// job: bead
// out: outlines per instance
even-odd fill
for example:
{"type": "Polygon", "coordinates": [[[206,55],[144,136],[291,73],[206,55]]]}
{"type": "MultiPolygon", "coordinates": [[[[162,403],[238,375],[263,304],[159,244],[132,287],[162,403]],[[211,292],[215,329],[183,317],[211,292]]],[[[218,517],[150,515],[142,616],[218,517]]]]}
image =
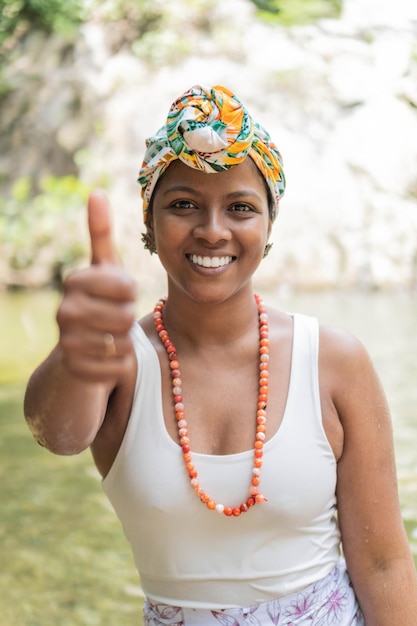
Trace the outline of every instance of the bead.
{"type": "Polygon", "coordinates": [[[160,298],[154,308],[154,321],[155,329],[167,353],[171,372],[173,400],[178,429],[179,442],[181,446],[184,463],[189,476],[191,486],[209,510],[214,510],[229,517],[237,517],[246,512],[255,504],[267,501],[265,497],[258,492],[262,463],[264,441],[266,436],[266,410],[268,399],[269,362],[269,334],[267,310],[259,296],[254,294],[258,310],[259,326],[259,388],[256,419],[256,433],[254,447],[253,465],[251,482],[249,486],[249,495],[245,502],[233,507],[217,504],[201,487],[197,478],[197,471],[192,462],[191,443],[185,418],[180,367],[176,349],[163,322],[163,310],[168,298],[160,298]]]}

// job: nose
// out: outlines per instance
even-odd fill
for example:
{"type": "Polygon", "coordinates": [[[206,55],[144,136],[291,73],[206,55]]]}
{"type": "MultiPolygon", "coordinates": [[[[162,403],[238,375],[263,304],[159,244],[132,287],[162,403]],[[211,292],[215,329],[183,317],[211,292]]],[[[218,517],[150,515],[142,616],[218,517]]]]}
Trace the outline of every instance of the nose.
{"type": "Polygon", "coordinates": [[[194,228],[193,233],[196,238],[203,239],[211,244],[216,244],[220,241],[228,241],[231,237],[231,232],[227,222],[227,217],[224,212],[215,208],[211,208],[201,212],[199,222],[194,228]]]}

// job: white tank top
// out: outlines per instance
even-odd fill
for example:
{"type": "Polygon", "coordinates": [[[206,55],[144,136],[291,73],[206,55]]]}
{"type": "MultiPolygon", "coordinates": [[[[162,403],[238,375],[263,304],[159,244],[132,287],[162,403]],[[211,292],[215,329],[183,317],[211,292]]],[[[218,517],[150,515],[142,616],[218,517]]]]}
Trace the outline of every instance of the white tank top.
{"type": "MultiPolygon", "coordinates": [[[[253,605],[291,594],[325,577],[338,562],[340,550],[340,537],[336,519],[336,461],[323,429],[318,384],[318,325],[316,319],[295,314],[290,386],[284,416],[277,433],[265,444],[261,484],[261,491],[269,500],[238,517],[229,517],[207,509],[199,500],[190,484],[179,446],[168,434],[163,418],[160,367],[157,353],[138,323],[132,330],[139,371],[130,419],[120,449],[109,473],[103,481],[103,488],[122,523],[125,534],[131,545],[144,593],[153,601],[186,607],[211,609],[253,605]]],[[[193,459],[206,492],[218,502],[238,505],[246,499],[253,463],[253,451],[221,456],[193,453],[193,459]]]]}

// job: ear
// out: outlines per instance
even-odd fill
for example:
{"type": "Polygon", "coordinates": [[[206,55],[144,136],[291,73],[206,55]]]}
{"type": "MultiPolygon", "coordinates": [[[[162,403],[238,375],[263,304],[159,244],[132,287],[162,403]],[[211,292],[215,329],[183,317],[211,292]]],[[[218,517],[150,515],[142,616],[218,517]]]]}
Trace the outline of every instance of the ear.
{"type": "Polygon", "coordinates": [[[151,219],[147,219],[145,226],[146,232],[141,235],[141,239],[144,245],[145,250],[149,251],[151,255],[157,253],[157,249],[154,236],[153,224],[151,219]]]}

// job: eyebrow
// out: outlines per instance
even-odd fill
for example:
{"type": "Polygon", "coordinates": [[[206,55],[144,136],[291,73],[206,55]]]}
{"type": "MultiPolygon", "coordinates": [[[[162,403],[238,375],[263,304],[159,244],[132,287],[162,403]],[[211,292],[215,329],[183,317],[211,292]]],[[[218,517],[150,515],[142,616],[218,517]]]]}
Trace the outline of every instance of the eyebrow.
{"type": "Polygon", "coordinates": [[[228,198],[241,197],[243,196],[248,197],[252,197],[263,200],[262,199],[262,195],[257,192],[251,189],[242,189],[235,192],[228,194],[227,195],[228,198]]]}
{"type": "Polygon", "coordinates": [[[179,191],[201,195],[195,188],[191,187],[181,184],[175,184],[162,191],[164,196],[170,193],[179,191]]]}
{"type": "MultiPolygon", "coordinates": [[[[179,191],[189,193],[200,196],[206,195],[193,187],[181,184],[174,184],[166,189],[163,193],[164,196],[170,193],[179,191]]],[[[250,197],[256,198],[262,201],[262,196],[257,192],[251,189],[240,189],[227,194],[226,193],[226,197],[231,199],[235,198],[250,197]]]]}

